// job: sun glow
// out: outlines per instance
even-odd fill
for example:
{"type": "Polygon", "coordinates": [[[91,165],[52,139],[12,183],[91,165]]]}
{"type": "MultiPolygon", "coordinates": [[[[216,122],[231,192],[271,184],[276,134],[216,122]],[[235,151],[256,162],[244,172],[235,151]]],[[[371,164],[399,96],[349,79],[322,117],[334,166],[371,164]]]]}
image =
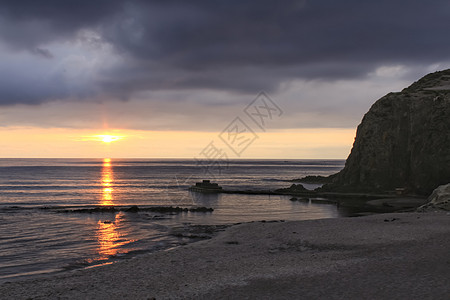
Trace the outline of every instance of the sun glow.
{"type": "Polygon", "coordinates": [[[126,136],[122,135],[116,135],[110,134],[109,132],[104,134],[90,135],[86,135],[81,137],[80,141],[95,141],[102,142],[107,144],[118,141],[124,139],[125,139],[126,136]]]}
{"type": "Polygon", "coordinates": [[[107,143],[109,143],[117,141],[123,138],[124,137],[119,136],[109,135],[99,135],[97,136],[102,142],[107,143]]]}
{"type": "MultiPolygon", "coordinates": [[[[95,129],[83,130],[62,128],[6,127],[0,126],[0,155],[5,158],[63,158],[67,157],[80,158],[108,157],[145,158],[196,158],[219,132],[173,131],[156,131],[113,129],[95,129]],[[103,142],[103,135],[108,135],[120,138],[109,143],[103,142]]],[[[300,158],[319,159],[344,159],[348,156],[355,138],[355,128],[308,128],[304,129],[289,129],[268,131],[261,135],[258,140],[245,150],[245,158],[296,159],[300,158]]]]}

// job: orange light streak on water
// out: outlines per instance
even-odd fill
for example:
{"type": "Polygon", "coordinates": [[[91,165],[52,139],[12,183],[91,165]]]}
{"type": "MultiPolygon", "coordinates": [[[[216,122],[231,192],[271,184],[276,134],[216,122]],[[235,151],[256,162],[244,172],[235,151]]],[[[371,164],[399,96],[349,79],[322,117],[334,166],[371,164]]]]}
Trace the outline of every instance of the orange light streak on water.
{"type": "MultiPolygon", "coordinates": [[[[127,240],[123,238],[123,233],[121,233],[121,219],[120,214],[112,216],[112,220],[104,221],[99,220],[97,223],[97,238],[99,246],[98,245],[97,252],[100,260],[105,260],[120,253],[121,246],[134,241],[132,240],[127,240]]],[[[105,206],[114,206],[114,175],[112,165],[112,160],[106,157],[103,161],[101,177],[102,195],[100,202],[100,205],[105,206]]]]}
{"type": "Polygon", "coordinates": [[[104,206],[113,205],[114,198],[113,197],[114,188],[113,187],[113,179],[114,181],[111,159],[107,158],[106,157],[103,161],[102,175],[101,179],[102,189],[103,187],[102,194],[101,205],[104,206]]]}

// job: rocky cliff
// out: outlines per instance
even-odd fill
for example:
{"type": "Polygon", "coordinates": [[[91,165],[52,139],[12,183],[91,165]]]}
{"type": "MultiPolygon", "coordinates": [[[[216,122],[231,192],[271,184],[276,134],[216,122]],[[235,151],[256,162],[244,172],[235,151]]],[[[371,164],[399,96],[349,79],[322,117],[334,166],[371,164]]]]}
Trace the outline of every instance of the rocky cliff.
{"type": "Polygon", "coordinates": [[[410,193],[429,194],[438,186],[450,182],[450,70],[429,74],[402,91],[397,93],[390,93],[377,101],[366,114],[358,127],[356,136],[351,153],[347,159],[344,170],[332,176],[332,183],[324,186],[324,190],[382,192],[390,191],[400,188],[410,193]]]}

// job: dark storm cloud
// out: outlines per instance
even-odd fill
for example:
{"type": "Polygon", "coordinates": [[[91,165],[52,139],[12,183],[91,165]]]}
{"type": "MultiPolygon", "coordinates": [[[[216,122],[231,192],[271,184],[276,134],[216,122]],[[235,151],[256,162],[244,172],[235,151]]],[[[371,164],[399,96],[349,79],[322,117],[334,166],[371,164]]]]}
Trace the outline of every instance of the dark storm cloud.
{"type": "Polygon", "coordinates": [[[369,64],[396,61],[424,61],[437,60],[448,57],[450,42],[444,41],[450,10],[449,1],[437,1],[430,3],[423,1],[322,1],[283,1],[277,4],[272,1],[202,1],[168,1],[158,5],[152,4],[138,5],[128,11],[130,15],[105,32],[106,37],[122,50],[142,59],[157,59],[171,65],[195,71],[215,67],[227,67],[251,65],[264,66],[279,66],[297,64],[349,62],[369,64]]]}
{"type": "Polygon", "coordinates": [[[61,39],[70,39],[79,30],[85,28],[94,28],[109,18],[111,18],[122,9],[122,4],[118,1],[99,0],[93,1],[82,1],[68,0],[64,1],[52,0],[35,1],[31,0],[16,1],[12,0],[5,0],[0,5],[0,37],[6,41],[9,45],[17,49],[33,49],[38,46],[50,42],[61,39]]]}
{"type": "MultiPolygon", "coordinates": [[[[336,0],[238,1],[208,0],[200,1],[170,0],[141,1],[137,0],[123,1],[106,0],[102,1],[4,1],[0,5],[0,37],[11,49],[28,51],[42,56],[51,57],[53,51],[45,46],[52,42],[59,42],[73,39],[80,30],[92,30],[97,32],[103,41],[112,45],[117,55],[122,59],[121,64],[100,69],[94,84],[99,90],[121,99],[126,99],[134,92],[148,90],[201,88],[233,91],[253,94],[260,90],[274,90],[280,83],[293,79],[320,79],[327,80],[356,78],[365,76],[379,66],[390,65],[422,66],[450,60],[450,41],[447,37],[450,17],[450,4],[447,0],[428,1],[408,0],[394,1],[382,0],[376,1],[336,0]]],[[[69,97],[68,93],[61,93],[55,86],[55,95],[48,91],[35,94],[32,101],[38,102],[50,99],[69,97]]],[[[21,102],[19,95],[10,98],[0,91],[0,104],[21,102]]]]}

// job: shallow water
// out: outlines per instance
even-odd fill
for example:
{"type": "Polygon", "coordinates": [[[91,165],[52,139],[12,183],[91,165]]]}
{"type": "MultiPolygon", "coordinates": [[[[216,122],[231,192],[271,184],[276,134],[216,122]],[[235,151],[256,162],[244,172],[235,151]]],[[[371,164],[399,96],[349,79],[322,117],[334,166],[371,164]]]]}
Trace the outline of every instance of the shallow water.
{"type": "Polygon", "coordinates": [[[212,176],[225,189],[243,189],[270,190],[291,185],[289,180],[307,175],[328,175],[338,171],[345,165],[343,160],[292,160],[288,161],[268,160],[230,161],[228,167],[219,173],[210,174],[194,160],[137,160],[65,159],[0,159],[0,280],[11,280],[26,276],[102,264],[130,257],[136,254],[168,248],[187,242],[186,238],[170,235],[171,229],[192,224],[214,225],[263,220],[302,220],[346,216],[345,212],[339,211],[335,205],[298,202],[290,201],[288,196],[220,194],[202,194],[190,192],[186,189],[195,182],[212,176]],[[74,209],[82,207],[110,206],[127,207],[132,205],[143,207],[156,206],[211,207],[215,210],[210,213],[189,212],[164,214],[142,211],[135,213],[128,212],[104,213],[60,213],[61,209],[74,209]]]}

